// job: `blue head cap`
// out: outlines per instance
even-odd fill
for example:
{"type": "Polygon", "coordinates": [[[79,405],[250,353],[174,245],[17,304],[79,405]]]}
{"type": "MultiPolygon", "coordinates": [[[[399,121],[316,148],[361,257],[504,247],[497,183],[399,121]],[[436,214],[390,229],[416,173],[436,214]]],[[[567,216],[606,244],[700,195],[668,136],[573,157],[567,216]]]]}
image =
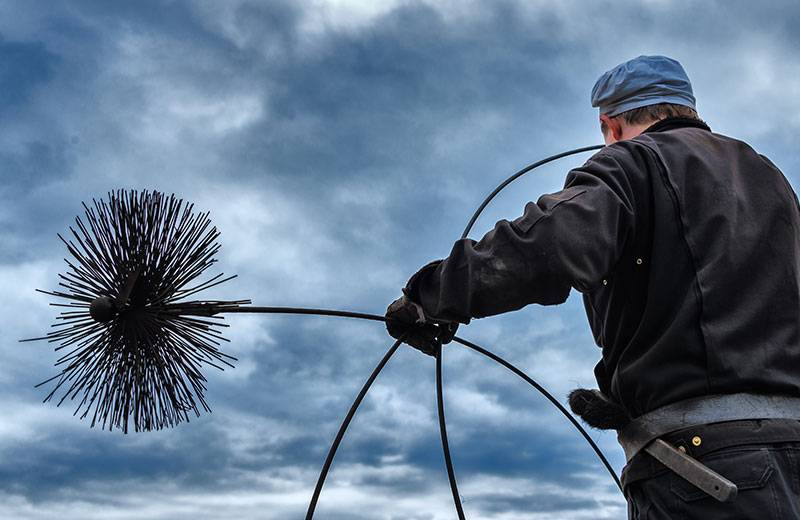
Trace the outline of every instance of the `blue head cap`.
{"type": "Polygon", "coordinates": [[[664,56],[640,56],[615,67],[602,75],[597,81],[591,93],[591,102],[593,107],[598,107],[602,115],[614,116],[626,111],[654,104],[667,103],[682,105],[695,109],[695,99],[690,81],[680,62],[664,56]]]}

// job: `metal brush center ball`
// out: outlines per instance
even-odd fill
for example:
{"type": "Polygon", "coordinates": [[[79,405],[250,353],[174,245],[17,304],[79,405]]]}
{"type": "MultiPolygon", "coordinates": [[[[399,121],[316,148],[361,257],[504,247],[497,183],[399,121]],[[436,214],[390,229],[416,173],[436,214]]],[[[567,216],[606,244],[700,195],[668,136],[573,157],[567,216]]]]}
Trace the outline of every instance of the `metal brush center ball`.
{"type": "Polygon", "coordinates": [[[89,309],[90,316],[98,323],[107,323],[116,317],[118,313],[114,300],[112,298],[105,296],[94,298],[91,303],[89,309]]]}

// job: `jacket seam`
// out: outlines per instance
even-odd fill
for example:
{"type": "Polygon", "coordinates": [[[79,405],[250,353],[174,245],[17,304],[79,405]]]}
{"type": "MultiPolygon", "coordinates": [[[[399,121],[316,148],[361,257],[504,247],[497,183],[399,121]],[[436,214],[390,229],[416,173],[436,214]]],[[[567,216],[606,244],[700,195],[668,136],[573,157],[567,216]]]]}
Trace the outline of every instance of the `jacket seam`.
{"type": "Polygon", "coordinates": [[[695,249],[690,242],[687,233],[687,225],[677,193],[677,189],[666,171],[663,160],[658,152],[650,145],[640,140],[639,142],[654,156],[659,171],[659,175],[666,188],[672,200],[674,210],[677,216],[680,227],[680,233],[689,253],[694,273],[694,281],[693,286],[696,300],[699,306],[698,325],[701,335],[702,344],[704,349],[706,365],[706,376],[707,392],[711,392],[712,387],[711,366],[709,355],[708,337],[705,329],[704,322],[705,311],[702,293],[702,286],[699,276],[698,261],[695,249]]]}
{"type": "Polygon", "coordinates": [[[568,202],[586,193],[587,190],[585,188],[567,198],[560,200],[537,218],[524,230],[513,221],[509,221],[512,227],[521,234],[527,234],[541,221],[551,216],[558,207],[563,203],[568,202]]]}

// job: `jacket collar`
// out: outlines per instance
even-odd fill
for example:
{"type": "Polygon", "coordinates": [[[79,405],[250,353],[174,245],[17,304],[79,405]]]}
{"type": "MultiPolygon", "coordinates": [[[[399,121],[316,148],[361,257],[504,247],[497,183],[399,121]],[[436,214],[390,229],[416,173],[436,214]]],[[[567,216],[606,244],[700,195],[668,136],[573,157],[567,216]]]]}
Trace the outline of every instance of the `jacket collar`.
{"type": "Polygon", "coordinates": [[[697,119],[682,117],[669,117],[658,121],[647,128],[642,133],[667,131],[672,129],[688,127],[700,128],[710,132],[711,129],[704,121],[697,119]]]}

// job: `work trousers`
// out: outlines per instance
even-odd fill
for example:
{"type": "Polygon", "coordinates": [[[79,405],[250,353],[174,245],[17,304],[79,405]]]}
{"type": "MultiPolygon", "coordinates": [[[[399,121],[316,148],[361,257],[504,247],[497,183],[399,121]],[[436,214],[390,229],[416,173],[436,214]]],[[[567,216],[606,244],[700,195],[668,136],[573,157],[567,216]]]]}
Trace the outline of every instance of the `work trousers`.
{"type": "Polygon", "coordinates": [[[785,420],[760,420],[756,421],[737,421],[707,425],[691,428],[665,436],[664,440],[677,447],[737,485],[739,494],[734,501],[726,503],[719,502],[669,470],[645,453],[638,454],[622,471],[629,520],[800,520],[800,422],[785,420]]]}

